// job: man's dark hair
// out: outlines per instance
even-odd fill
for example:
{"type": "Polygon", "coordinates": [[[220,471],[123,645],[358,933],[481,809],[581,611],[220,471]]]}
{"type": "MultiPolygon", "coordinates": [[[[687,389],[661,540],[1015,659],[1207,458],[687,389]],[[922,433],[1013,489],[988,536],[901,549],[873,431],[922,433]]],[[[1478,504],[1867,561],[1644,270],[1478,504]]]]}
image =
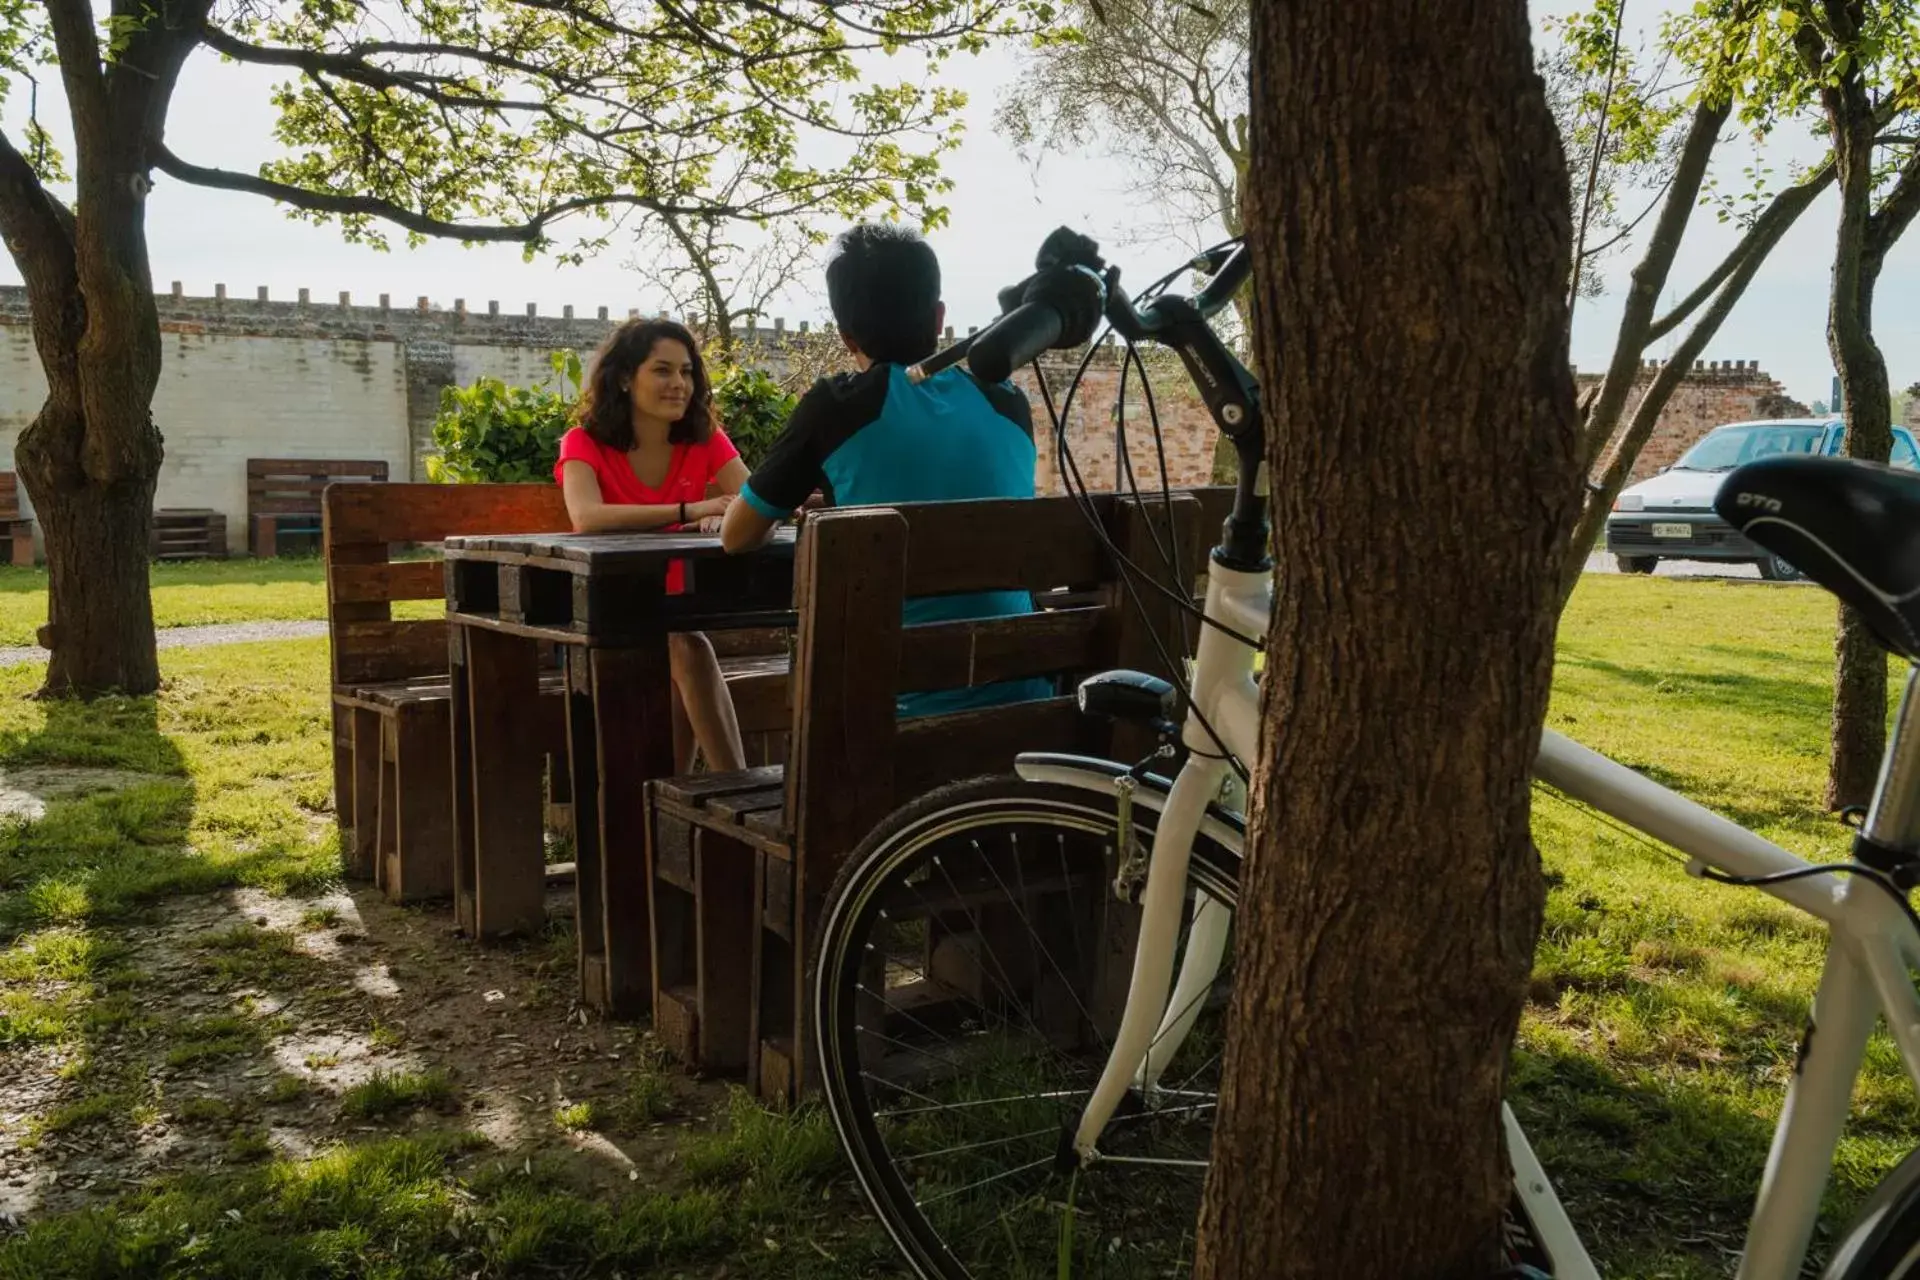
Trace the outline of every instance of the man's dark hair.
{"type": "Polygon", "coordinates": [[[935,352],[939,341],[937,307],[942,293],[938,257],[921,236],[910,228],[890,223],[864,223],[851,228],[836,239],[825,270],[831,311],[842,333],[875,363],[912,364],[935,352]]]}

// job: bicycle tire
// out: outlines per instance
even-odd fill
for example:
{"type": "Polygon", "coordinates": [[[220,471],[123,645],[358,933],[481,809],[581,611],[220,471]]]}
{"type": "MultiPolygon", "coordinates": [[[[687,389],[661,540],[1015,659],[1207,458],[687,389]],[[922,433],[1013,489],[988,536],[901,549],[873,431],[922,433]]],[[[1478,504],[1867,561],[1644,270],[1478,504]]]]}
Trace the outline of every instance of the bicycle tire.
{"type": "Polygon", "coordinates": [[[1883,1179],[1864,1204],[1821,1272],[1821,1280],[1920,1280],[1920,1150],[1909,1154],[1883,1179]]]}
{"type": "MultiPolygon", "coordinates": [[[[1118,820],[1113,796],[997,775],[952,784],[898,810],[873,831],[843,866],[828,896],[822,928],[813,951],[811,997],[821,1084],[828,1110],[864,1197],[914,1271],[925,1280],[982,1280],[1022,1274],[1055,1275],[1054,1258],[1022,1253],[1023,1242],[1005,1219],[988,1220],[1002,1229],[1015,1255],[969,1265],[969,1252],[947,1238],[910,1185],[902,1164],[927,1159],[929,1152],[895,1152],[888,1140],[918,1125],[936,1129],[964,1109],[969,1122],[990,1123],[999,1112],[1012,1112],[1008,1122],[1013,1128],[1031,1123],[1032,1107],[1055,1108],[1064,1130],[1078,1114],[1068,1095],[1052,1091],[909,1108],[938,1113],[929,1119],[896,1119],[906,1113],[884,1111],[875,1101],[891,1089],[862,1063],[863,1046],[870,1056],[888,1036],[863,1026],[861,1016],[874,1020],[876,995],[862,984],[863,971],[870,982],[879,969],[884,988],[894,967],[889,930],[920,931],[913,945],[935,953],[935,924],[968,912],[976,934],[987,935],[986,905],[956,908],[942,903],[976,901],[971,889],[964,891],[942,859],[953,860],[956,840],[965,838],[977,860],[992,868],[978,835],[1006,839],[1012,856],[999,861],[1023,877],[1017,898],[1039,919],[1050,892],[1056,907],[1043,913],[1057,928],[1059,895],[1064,892],[1070,903],[1063,916],[1077,929],[1075,908],[1093,910],[1072,888],[1090,856],[1081,837],[1112,837],[1118,820]],[[1057,832],[1061,874],[1042,889],[1025,880],[1019,838],[1023,831],[1057,832]],[[919,925],[897,907],[915,894],[926,907],[919,925]],[[944,888],[932,878],[935,867],[946,877],[944,888]],[[1072,866],[1066,832],[1074,835],[1072,866]],[[875,937],[882,939],[877,960],[875,937]]],[[[1066,1212],[1068,1246],[1096,1196],[1085,1188],[1095,1176],[1136,1176],[1141,1179],[1179,1176],[1182,1190],[1190,1180],[1194,1215],[1183,1224],[1171,1217],[1165,1196],[1146,1198],[1157,1226],[1185,1232],[1184,1243],[1121,1246],[1092,1232],[1086,1239],[1098,1254],[1091,1267],[1076,1264],[1075,1276],[1147,1274],[1131,1267],[1152,1254],[1155,1268],[1163,1268],[1166,1249],[1190,1248],[1204,1174],[1167,1162],[1155,1167],[1150,1159],[1138,1165],[1106,1160],[1079,1175],[1022,1165],[1051,1192],[1068,1199],[1070,1183],[1089,1199],[1066,1212]]],[[[1212,1138],[1212,1103],[1195,1101],[1205,1090],[1185,1088],[1189,1078],[1166,1094],[1155,1090],[1155,1106],[1140,1106],[1128,1114],[1128,1140],[1152,1133],[1174,1136],[1182,1152],[1198,1147],[1203,1158],[1212,1138]]],[[[1202,891],[1231,911],[1237,901],[1239,856],[1203,834],[1196,835],[1188,878],[1189,890],[1202,891]]],[[[1105,1059],[1096,1046],[1072,1059],[1030,1020],[1028,1027],[1041,1035],[1041,1060],[1105,1059]]],[[[1133,810],[1134,837],[1150,850],[1158,814],[1142,805],[1133,810]]],[[[1009,1004],[1011,979],[1006,961],[998,960],[999,988],[982,1003],[1009,1004]]],[[[1016,1136],[1034,1141],[1020,1156],[1056,1150],[1049,1133],[1036,1129],[1016,1136]]],[[[932,985],[937,975],[934,959],[924,959],[924,972],[903,985],[932,985]]],[[[1011,1071],[990,1049],[976,1060],[995,1072],[1011,1071]]],[[[1076,1000],[1078,1011],[1067,1020],[1097,1022],[1086,1001],[1076,1000]]],[[[1212,1041],[1196,1035],[1191,1052],[1194,1059],[1209,1052],[1212,1041]]],[[[1052,968],[1062,982],[1081,966],[1055,963],[1052,968]]],[[[967,867],[957,872],[968,885],[987,884],[967,867]]],[[[1028,841],[1029,861],[1045,856],[1039,843],[1028,841]]],[[[995,1034],[982,1025],[967,1035],[988,1041],[995,1034]]],[[[1026,1192],[1008,1186],[1017,1204],[1031,1205],[1026,1192]]],[[[884,989],[878,999],[884,1015],[893,1012],[884,989]]],[[[923,1083],[922,1097],[934,1102],[936,1086],[923,1083]]],[[[959,1144],[930,1154],[941,1155],[973,1149],[959,1144]]],[[[1010,1140],[1002,1138],[974,1144],[988,1150],[1010,1140]]],[[[1117,1117],[1103,1138],[1103,1149],[1120,1122],[1117,1117]]],[[[960,1053],[953,1054],[956,1076],[963,1076],[960,1053]]],[[[1050,981],[1044,973],[1032,982],[1036,991],[1050,981]]],[[[1116,1193],[1110,1203],[1123,1206],[1130,1201],[1116,1193]]],[[[1132,952],[1127,950],[1125,972],[1131,973],[1132,952]]],[[[1098,906],[1103,913],[1114,911],[1104,900],[1098,906]]],[[[1026,1081],[1025,1064],[1014,1078],[1026,1081]]],[[[993,967],[981,962],[981,972],[991,973],[993,967]]],[[[1001,1030],[1007,1042],[1019,1039],[1001,1030]]]]}

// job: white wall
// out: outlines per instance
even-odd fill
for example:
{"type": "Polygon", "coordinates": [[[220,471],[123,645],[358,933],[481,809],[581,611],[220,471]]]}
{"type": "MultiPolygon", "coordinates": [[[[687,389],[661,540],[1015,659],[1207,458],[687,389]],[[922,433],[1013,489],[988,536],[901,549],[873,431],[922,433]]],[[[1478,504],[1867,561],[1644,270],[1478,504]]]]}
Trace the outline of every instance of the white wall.
{"type": "MultiPolygon", "coordinates": [[[[227,514],[230,550],[245,555],[248,458],[384,459],[396,480],[408,477],[409,455],[406,376],[402,349],[397,343],[344,339],[233,336],[163,332],[163,361],[153,411],[165,441],[165,455],[156,491],[156,507],[210,508],[227,514]]],[[[12,469],[14,441],[38,410],[45,386],[26,326],[0,325],[0,469],[12,469]]]]}

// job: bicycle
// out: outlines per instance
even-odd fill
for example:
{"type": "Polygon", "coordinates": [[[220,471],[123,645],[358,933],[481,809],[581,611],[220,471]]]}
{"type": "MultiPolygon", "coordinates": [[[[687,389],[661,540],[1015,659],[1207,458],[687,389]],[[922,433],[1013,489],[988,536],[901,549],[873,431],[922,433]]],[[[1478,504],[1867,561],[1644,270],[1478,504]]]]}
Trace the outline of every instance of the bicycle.
{"type": "MultiPolygon", "coordinates": [[[[1191,1233],[1210,1142],[1244,822],[1216,798],[1259,745],[1255,663],[1273,603],[1266,516],[1255,482],[1264,443],[1257,385],[1208,324],[1247,278],[1248,250],[1233,242],[1195,262],[1213,277],[1192,299],[1168,295],[1138,306],[1106,269],[1099,309],[1128,346],[1152,338],[1177,352],[1242,461],[1235,506],[1212,553],[1197,655],[1185,682],[1111,671],[1080,684],[1082,711],[1152,726],[1162,747],[1140,764],[1048,754],[1020,755],[1011,776],[965,780],[908,804],[884,820],[848,859],[830,895],[813,971],[812,1008],[826,1105],[865,1197],[917,1275],[933,1278],[1176,1274],[1191,1263],[1191,1233]],[[1141,1242],[1125,1234],[1145,1218],[1185,1227],[1141,1242]]],[[[1906,893],[1920,878],[1920,667],[1910,674],[1874,798],[1847,863],[1812,864],[1625,767],[1543,728],[1536,780],[1686,855],[1689,874],[1759,889],[1825,922],[1834,935],[1755,1204],[1738,1273],[1741,1280],[1787,1280],[1802,1268],[1868,1036],[1883,1013],[1910,1076],[1920,1088],[1920,999],[1907,970],[1920,964],[1920,925],[1906,893]]],[[[1750,537],[1865,613],[1890,652],[1920,662],[1920,477],[1838,460],[1792,457],[1751,464],[1728,476],[1717,507],[1750,537]]],[[[1596,1270],[1510,1107],[1502,1111],[1515,1188],[1505,1226],[1508,1263],[1563,1280],[1598,1280],[1596,1270]]],[[[1891,1171],[1838,1242],[1824,1274],[1831,1280],[1920,1275],[1920,1151],[1891,1171]]]]}

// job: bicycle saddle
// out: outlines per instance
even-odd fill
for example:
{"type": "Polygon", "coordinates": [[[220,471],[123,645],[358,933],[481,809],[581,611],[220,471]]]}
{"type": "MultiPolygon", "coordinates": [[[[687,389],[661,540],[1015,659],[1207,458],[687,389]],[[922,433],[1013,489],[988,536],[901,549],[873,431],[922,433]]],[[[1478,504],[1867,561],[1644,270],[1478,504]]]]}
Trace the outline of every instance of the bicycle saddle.
{"type": "Polygon", "coordinates": [[[1760,547],[1777,555],[1858,611],[1881,644],[1907,661],[1920,661],[1920,473],[1856,460],[1804,455],[1780,455],[1743,465],[1728,475],[1713,503],[1718,514],[1760,547]]]}

